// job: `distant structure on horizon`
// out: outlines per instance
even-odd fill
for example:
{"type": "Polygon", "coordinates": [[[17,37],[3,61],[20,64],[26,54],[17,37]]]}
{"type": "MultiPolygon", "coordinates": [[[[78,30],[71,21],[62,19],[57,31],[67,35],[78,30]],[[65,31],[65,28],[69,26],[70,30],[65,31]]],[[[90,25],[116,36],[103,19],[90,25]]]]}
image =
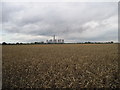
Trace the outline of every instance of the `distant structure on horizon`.
{"type": "Polygon", "coordinates": [[[46,43],[64,43],[64,39],[56,39],[55,36],[54,34],[53,39],[47,40],[46,39],[46,43]]]}

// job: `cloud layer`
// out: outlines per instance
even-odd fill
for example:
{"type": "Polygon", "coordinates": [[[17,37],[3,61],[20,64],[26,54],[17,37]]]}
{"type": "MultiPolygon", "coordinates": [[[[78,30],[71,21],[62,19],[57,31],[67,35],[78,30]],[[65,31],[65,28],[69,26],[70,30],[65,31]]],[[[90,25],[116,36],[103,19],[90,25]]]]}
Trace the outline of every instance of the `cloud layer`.
{"type": "Polygon", "coordinates": [[[66,42],[75,42],[94,41],[109,41],[114,40],[112,41],[117,41],[118,37],[117,35],[118,33],[118,17],[117,8],[118,10],[117,3],[110,2],[112,3],[101,3],[94,2],[88,3],[82,3],[84,2],[78,3],[29,3],[24,3],[20,2],[22,3],[2,3],[3,7],[3,15],[2,19],[3,27],[3,41],[10,42],[28,42],[41,41],[45,41],[46,39],[50,39],[53,34],[57,35],[57,38],[64,38],[66,42]]]}

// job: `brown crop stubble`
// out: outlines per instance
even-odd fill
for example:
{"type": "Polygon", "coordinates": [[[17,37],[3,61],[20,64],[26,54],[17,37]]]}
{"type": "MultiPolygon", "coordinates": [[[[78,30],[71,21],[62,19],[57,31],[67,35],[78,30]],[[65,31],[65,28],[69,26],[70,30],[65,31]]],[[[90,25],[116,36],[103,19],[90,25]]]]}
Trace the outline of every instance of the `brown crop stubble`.
{"type": "Polygon", "coordinates": [[[16,88],[54,88],[52,87],[59,88],[86,88],[90,87],[99,88],[103,87],[105,88],[116,87],[120,87],[117,75],[118,65],[117,61],[118,55],[117,57],[118,49],[117,44],[60,44],[52,45],[54,44],[50,45],[4,45],[3,48],[3,67],[2,65],[3,71],[3,88],[11,88],[9,87],[16,88]]]}

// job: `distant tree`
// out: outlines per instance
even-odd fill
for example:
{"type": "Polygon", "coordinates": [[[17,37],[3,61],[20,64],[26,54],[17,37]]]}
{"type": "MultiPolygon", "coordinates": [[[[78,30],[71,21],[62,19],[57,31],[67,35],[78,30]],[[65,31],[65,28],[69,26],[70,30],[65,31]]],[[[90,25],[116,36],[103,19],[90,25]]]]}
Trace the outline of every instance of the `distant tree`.
{"type": "Polygon", "coordinates": [[[91,42],[88,42],[89,45],[91,42]]]}
{"type": "Polygon", "coordinates": [[[92,42],[87,41],[89,42],[85,42],[85,44],[90,44],[92,42]]]}
{"type": "Polygon", "coordinates": [[[11,43],[8,43],[8,45],[11,45],[11,43]]]}
{"type": "Polygon", "coordinates": [[[111,43],[114,43],[112,40],[111,43]]]}
{"type": "Polygon", "coordinates": [[[24,43],[19,43],[22,44],[24,43]]]}
{"type": "Polygon", "coordinates": [[[42,42],[34,42],[34,44],[44,44],[43,40],[42,42]]]}
{"type": "Polygon", "coordinates": [[[7,43],[5,42],[3,42],[2,45],[7,45],[7,43]]]}
{"type": "Polygon", "coordinates": [[[30,44],[35,44],[31,42],[30,44]]]}
{"type": "Polygon", "coordinates": [[[43,42],[39,42],[42,44],[44,44],[44,41],[41,41],[43,42]]]}
{"type": "Polygon", "coordinates": [[[33,43],[36,44],[38,44],[38,42],[33,43]]]}
{"type": "Polygon", "coordinates": [[[18,45],[19,43],[20,42],[15,43],[18,45]]]}

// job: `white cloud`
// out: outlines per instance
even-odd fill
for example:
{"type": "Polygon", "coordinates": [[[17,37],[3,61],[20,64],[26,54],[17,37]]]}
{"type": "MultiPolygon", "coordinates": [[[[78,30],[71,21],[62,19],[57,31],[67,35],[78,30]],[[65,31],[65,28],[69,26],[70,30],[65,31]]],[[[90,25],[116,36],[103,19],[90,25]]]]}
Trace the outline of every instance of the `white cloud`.
{"type": "Polygon", "coordinates": [[[82,26],[85,28],[89,28],[94,29],[98,26],[99,26],[98,22],[92,21],[86,23],[84,23],[86,24],[82,26]]]}

